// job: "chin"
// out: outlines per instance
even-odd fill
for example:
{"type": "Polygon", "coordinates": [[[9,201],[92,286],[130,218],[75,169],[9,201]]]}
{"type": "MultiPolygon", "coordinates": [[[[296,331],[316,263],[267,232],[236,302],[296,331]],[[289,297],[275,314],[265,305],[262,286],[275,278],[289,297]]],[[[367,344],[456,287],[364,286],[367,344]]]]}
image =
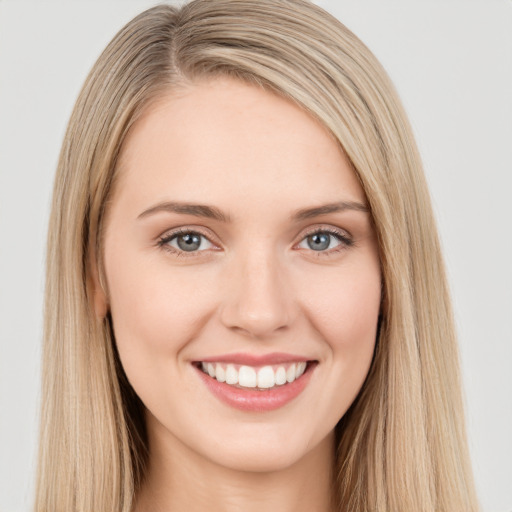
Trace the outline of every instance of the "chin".
{"type": "Polygon", "coordinates": [[[270,473],[283,471],[293,466],[306,455],[294,447],[289,446],[278,448],[272,445],[263,450],[256,446],[247,446],[242,449],[236,450],[226,450],[222,453],[212,455],[210,459],[213,463],[238,472],[262,473],[270,473]]]}
{"type": "Polygon", "coordinates": [[[225,438],[216,446],[217,450],[211,450],[203,455],[213,463],[235,471],[259,473],[270,473],[283,471],[320,454],[323,458],[334,452],[332,442],[334,438],[333,432],[318,441],[310,438],[299,427],[295,433],[303,434],[298,436],[288,435],[280,435],[275,431],[271,433],[267,432],[249,437],[241,436],[237,439],[232,439],[228,442],[225,438]]]}

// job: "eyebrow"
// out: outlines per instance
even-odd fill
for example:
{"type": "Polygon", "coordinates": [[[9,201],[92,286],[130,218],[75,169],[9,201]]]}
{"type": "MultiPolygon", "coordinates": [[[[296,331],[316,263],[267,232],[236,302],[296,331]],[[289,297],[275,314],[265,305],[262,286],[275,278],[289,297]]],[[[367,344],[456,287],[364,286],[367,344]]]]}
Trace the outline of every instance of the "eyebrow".
{"type": "Polygon", "coordinates": [[[223,213],[222,211],[215,207],[201,204],[194,204],[171,201],[167,201],[158,204],[142,212],[138,217],[140,219],[159,212],[169,212],[181,214],[186,214],[201,217],[209,218],[227,223],[231,221],[230,216],[223,213]]]}
{"type": "MultiPolygon", "coordinates": [[[[138,220],[160,212],[169,212],[181,214],[186,214],[199,217],[209,218],[226,223],[231,222],[231,217],[216,207],[202,204],[196,204],[171,201],[166,201],[151,207],[141,213],[138,217],[138,220]]],[[[365,212],[369,212],[368,207],[362,203],[354,201],[342,201],[323,205],[316,207],[300,209],[294,212],[290,217],[292,221],[300,221],[326,214],[351,210],[365,212]]]]}
{"type": "Polygon", "coordinates": [[[348,210],[352,210],[364,212],[369,212],[369,208],[365,204],[355,201],[341,201],[339,202],[331,203],[315,207],[302,209],[298,210],[292,214],[291,219],[295,221],[299,221],[326,214],[338,212],[342,212],[348,210]]]}

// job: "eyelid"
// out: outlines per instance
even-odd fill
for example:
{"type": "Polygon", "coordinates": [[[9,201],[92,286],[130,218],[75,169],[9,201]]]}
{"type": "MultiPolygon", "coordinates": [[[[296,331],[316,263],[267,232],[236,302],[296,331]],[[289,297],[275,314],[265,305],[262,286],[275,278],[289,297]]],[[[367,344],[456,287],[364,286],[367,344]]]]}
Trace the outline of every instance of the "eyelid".
{"type": "Polygon", "coordinates": [[[327,233],[337,238],[340,243],[339,245],[328,250],[320,251],[315,251],[311,249],[305,251],[312,253],[316,257],[327,257],[335,255],[337,253],[355,245],[352,235],[347,230],[329,225],[317,225],[309,228],[307,230],[301,233],[299,242],[297,242],[296,246],[304,241],[308,236],[319,233],[327,233]]]}
{"type": "MultiPolygon", "coordinates": [[[[168,230],[158,237],[158,246],[180,257],[195,257],[202,253],[212,250],[221,250],[219,246],[212,238],[211,234],[206,232],[202,227],[196,226],[183,226],[175,229],[168,230]],[[170,246],[168,242],[181,234],[196,234],[204,237],[204,238],[215,247],[206,249],[187,252],[170,246]]],[[[311,235],[319,233],[327,233],[333,236],[339,240],[340,244],[336,247],[329,250],[319,251],[315,251],[311,249],[308,252],[314,253],[316,257],[328,256],[354,245],[352,235],[346,230],[328,225],[317,225],[308,228],[301,233],[299,241],[293,246],[295,247],[311,235]]]]}
{"type": "Polygon", "coordinates": [[[200,253],[206,252],[209,250],[219,250],[219,244],[212,240],[211,234],[205,232],[204,228],[193,226],[183,226],[178,228],[167,230],[162,234],[158,236],[157,245],[163,249],[168,251],[180,257],[193,257],[200,253]],[[205,249],[198,251],[191,251],[189,252],[178,249],[169,245],[169,242],[181,234],[196,234],[205,238],[209,243],[213,245],[213,248],[205,249]]]}
{"type": "Polygon", "coordinates": [[[210,238],[214,238],[209,230],[207,230],[200,226],[190,225],[182,226],[165,230],[162,234],[158,235],[157,239],[161,240],[165,238],[171,238],[176,235],[194,233],[202,235],[210,241],[214,243],[210,238]]]}
{"type": "Polygon", "coordinates": [[[303,232],[301,234],[301,240],[309,235],[314,234],[320,232],[325,232],[337,235],[346,239],[352,239],[352,236],[347,230],[329,225],[317,225],[308,228],[303,232]]]}

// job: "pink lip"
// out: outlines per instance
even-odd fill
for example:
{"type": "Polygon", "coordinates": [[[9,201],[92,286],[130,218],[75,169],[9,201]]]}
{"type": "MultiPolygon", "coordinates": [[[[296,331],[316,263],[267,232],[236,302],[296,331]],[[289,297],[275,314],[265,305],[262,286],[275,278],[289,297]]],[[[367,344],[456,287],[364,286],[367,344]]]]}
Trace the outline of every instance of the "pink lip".
{"type": "MultiPolygon", "coordinates": [[[[193,365],[199,376],[212,394],[223,402],[233,407],[243,411],[262,412],[275,410],[287,404],[297,397],[305,388],[309,382],[317,363],[310,363],[307,367],[303,375],[291,383],[289,383],[266,390],[243,389],[234,387],[225,383],[219,382],[205,373],[195,365],[193,365]]],[[[301,358],[292,360],[294,361],[305,359],[301,358]]],[[[257,358],[259,364],[262,358],[257,358]]],[[[219,361],[218,358],[210,361],[219,361]]],[[[266,358],[266,364],[269,364],[266,358]]],[[[279,362],[288,362],[282,360],[279,362]]]]}
{"type": "Polygon", "coordinates": [[[262,355],[258,355],[245,353],[236,353],[219,355],[199,360],[202,362],[219,362],[235,364],[246,365],[255,367],[259,366],[272,365],[296,362],[306,362],[312,360],[302,356],[286,353],[280,353],[276,352],[262,355]]]}

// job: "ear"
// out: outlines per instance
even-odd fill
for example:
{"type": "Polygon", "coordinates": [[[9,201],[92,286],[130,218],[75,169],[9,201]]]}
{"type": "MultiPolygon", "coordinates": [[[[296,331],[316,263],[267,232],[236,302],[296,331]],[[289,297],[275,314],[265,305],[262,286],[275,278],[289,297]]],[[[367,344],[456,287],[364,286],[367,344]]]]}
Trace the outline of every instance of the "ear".
{"type": "Polygon", "coordinates": [[[108,300],[99,275],[98,266],[95,258],[91,251],[89,252],[88,273],[88,281],[89,295],[93,305],[95,314],[97,318],[103,320],[107,314],[108,310],[108,300]]]}

